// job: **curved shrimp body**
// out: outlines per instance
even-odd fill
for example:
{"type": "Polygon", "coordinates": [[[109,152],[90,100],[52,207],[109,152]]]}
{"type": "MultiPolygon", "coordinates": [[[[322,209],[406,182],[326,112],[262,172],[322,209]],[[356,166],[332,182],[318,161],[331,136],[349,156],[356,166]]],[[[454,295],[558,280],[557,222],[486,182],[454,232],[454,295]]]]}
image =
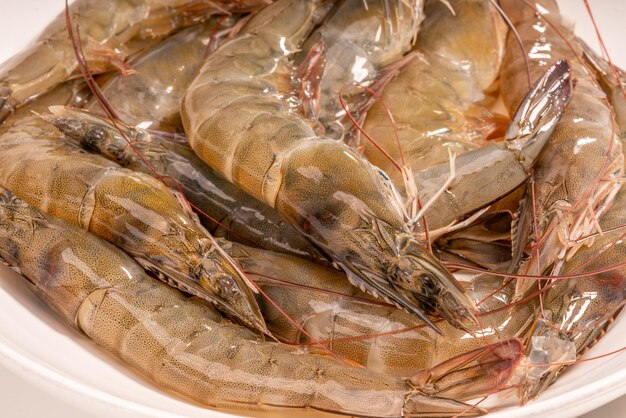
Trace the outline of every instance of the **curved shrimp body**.
{"type": "Polygon", "coordinates": [[[277,252],[288,253],[327,264],[327,260],[306,238],[268,206],[245,193],[237,187],[220,176],[195,155],[193,151],[187,146],[167,140],[157,132],[151,133],[139,128],[130,127],[119,121],[114,124],[109,120],[83,111],[61,107],[50,107],[53,116],[42,116],[51,122],[68,137],[76,141],[85,148],[95,150],[107,158],[127,168],[154,176],[158,174],[168,180],[174,180],[189,202],[212,218],[202,219],[203,223],[212,234],[218,234],[230,240],[238,241],[277,252]],[[132,148],[129,144],[128,140],[132,141],[132,148]]]}
{"type": "MultiPolygon", "coordinates": [[[[597,221],[606,211],[620,187],[619,179],[623,171],[623,154],[614,117],[605,95],[589,71],[580,62],[581,50],[570,29],[562,23],[555,1],[545,0],[533,2],[542,13],[537,13],[524,2],[515,0],[502,1],[504,9],[511,18],[525,45],[531,78],[535,79],[547,63],[564,58],[569,60],[577,84],[570,103],[538,161],[534,173],[534,187],[528,189],[525,197],[522,201],[513,239],[513,261],[517,264],[527,258],[518,268],[522,274],[540,275],[552,264],[552,272],[558,272],[563,263],[581,246],[575,240],[596,231],[597,221]],[[530,246],[532,251],[528,258],[524,253],[530,246]]],[[[517,106],[527,87],[527,77],[522,53],[514,38],[510,37],[501,77],[501,89],[505,103],[511,109],[517,106]]],[[[529,284],[527,280],[518,280],[518,294],[522,294],[529,284]]]]}
{"type": "Polygon", "coordinates": [[[554,65],[548,67],[522,101],[505,133],[504,140],[501,144],[485,146],[462,154],[454,163],[458,168],[452,181],[448,182],[450,168],[448,164],[442,164],[414,174],[414,180],[423,202],[430,202],[430,208],[425,212],[431,232],[429,236],[437,236],[447,231],[446,227],[459,221],[471,213],[502,198],[524,183],[528,178],[532,168],[561,118],[571,98],[573,90],[570,65],[564,60],[558,60],[554,65]],[[446,193],[440,194],[440,190],[445,187],[446,193]]]}
{"type": "MultiPolygon", "coordinates": [[[[449,157],[448,151],[459,154],[486,144],[485,139],[493,127],[493,117],[483,104],[489,101],[488,92],[498,74],[504,48],[505,31],[495,11],[487,0],[450,0],[455,15],[440,1],[432,0],[426,3],[425,13],[427,17],[422,25],[415,49],[421,54],[401,68],[397,76],[386,85],[381,95],[382,100],[374,104],[368,111],[363,128],[395,161],[402,165],[401,146],[405,163],[416,172],[447,161],[449,157]],[[399,141],[399,146],[393,131],[383,102],[393,115],[399,141]]],[[[368,141],[362,138],[361,144],[368,159],[389,174],[396,184],[402,185],[401,174],[387,157],[368,141]]]]}
{"type": "Polygon", "coordinates": [[[308,121],[293,110],[290,83],[293,70],[290,59],[315,22],[317,3],[291,0],[279,0],[255,16],[244,29],[244,33],[223,46],[210,56],[184,98],[182,108],[183,124],[193,150],[215,170],[250,194],[274,208],[301,231],[348,273],[350,280],[374,295],[387,299],[427,321],[424,311],[439,313],[460,327],[464,318],[472,318],[473,306],[451,274],[429,253],[413,240],[406,224],[396,192],[383,173],[375,169],[358,154],[340,142],[316,135],[308,121]]]}
{"type": "MultiPolygon", "coordinates": [[[[622,267],[602,273],[557,282],[546,293],[544,299],[544,316],[538,319],[532,333],[528,338],[527,349],[531,365],[572,360],[573,355],[579,356],[589,349],[603,336],[617,315],[622,311],[626,298],[626,268],[622,267]],[[553,348],[551,358],[546,359],[545,350],[549,344],[553,348]]],[[[626,217],[626,190],[620,189],[612,205],[599,222],[601,229],[606,232],[594,239],[591,246],[582,248],[563,266],[563,274],[597,271],[621,264],[626,258],[626,245],[623,240],[624,235],[623,228],[626,217]]],[[[607,64],[587,50],[587,57],[592,59],[589,62],[597,72],[596,77],[609,98],[619,125],[622,146],[626,145],[626,100],[618,83],[623,83],[623,80],[616,81],[607,64]]],[[[537,397],[556,380],[566,367],[565,365],[535,367],[526,374],[526,378],[519,390],[520,401],[524,403],[537,397]]]]}
{"type": "MultiPolygon", "coordinates": [[[[200,2],[193,0],[81,0],[74,3],[70,8],[73,24],[80,26],[80,35],[87,61],[92,72],[97,73],[113,69],[116,66],[125,70],[123,60],[134,50],[130,42],[163,37],[177,29],[197,23],[214,14],[228,12],[248,11],[266,2],[261,0],[251,0],[200,2]]],[[[6,63],[0,71],[0,121],[13,111],[16,107],[53,88],[76,74],[78,66],[66,27],[66,17],[62,14],[48,26],[39,39],[30,49],[6,63]]]]}
{"type": "MultiPolygon", "coordinates": [[[[137,371],[165,389],[211,407],[230,407],[251,409],[308,408],[358,416],[377,417],[475,415],[483,411],[455,401],[429,396],[409,381],[345,365],[329,358],[308,354],[304,350],[275,343],[258,341],[254,334],[244,328],[224,322],[215,310],[146,275],[140,266],[118,249],[102,240],[39,211],[2,189],[0,193],[0,258],[19,270],[35,288],[40,297],[68,322],[137,371]]],[[[433,385],[428,378],[423,386],[433,385]]]]}
{"type": "Polygon", "coordinates": [[[39,118],[29,117],[11,127],[0,137],[1,149],[0,184],[10,187],[23,199],[49,213],[81,227],[121,247],[138,260],[143,266],[174,285],[211,301],[232,317],[253,328],[267,331],[247,280],[233,262],[223,252],[189,209],[160,182],[147,175],[124,169],[100,156],[89,154],[63,141],[62,134],[39,118]]]}
{"type": "MultiPolygon", "coordinates": [[[[485,329],[474,336],[444,323],[438,324],[444,335],[439,335],[429,328],[416,326],[412,316],[388,304],[383,303],[349,285],[341,272],[305,261],[294,257],[251,248],[233,243],[223,243],[222,247],[239,263],[246,272],[280,308],[281,312],[265,299],[259,299],[259,303],[269,328],[276,337],[290,343],[307,345],[311,351],[318,350],[318,342],[329,342],[325,345],[336,353],[373,371],[399,376],[407,376],[419,369],[427,369],[439,363],[504,339],[519,336],[529,325],[528,320],[534,312],[534,303],[523,304],[513,310],[504,309],[497,313],[484,315],[480,320],[485,329]]],[[[486,276],[473,283],[471,294],[476,300],[480,300],[502,287],[502,279],[486,276]]],[[[483,312],[503,307],[510,301],[513,286],[509,286],[498,292],[493,299],[480,307],[483,312]]],[[[466,389],[464,393],[477,396],[482,394],[466,389]]],[[[473,333],[481,329],[473,326],[473,333]]]]}
{"type": "MultiPolygon", "coordinates": [[[[626,300],[626,268],[622,267],[604,273],[560,281],[547,291],[544,297],[544,316],[539,318],[527,342],[527,354],[533,363],[540,364],[573,360],[574,355],[579,356],[593,346],[606,332],[609,326],[621,311],[626,300]],[[547,346],[554,349],[547,360],[545,352],[547,346]]],[[[626,246],[623,240],[623,229],[618,228],[595,239],[592,246],[580,249],[563,267],[563,274],[600,270],[623,263],[626,258],[626,246]]],[[[534,399],[553,383],[566,367],[564,364],[553,366],[538,366],[531,370],[518,392],[522,403],[534,399]]],[[[606,230],[622,226],[626,217],[626,192],[620,191],[611,207],[600,221],[600,226],[606,230]]]]}
{"type": "Polygon", "coordinates": [[[296,62],[303,61],[299,66],[304,66],[311,80],[305,80],[306,87],[304,105],[325,127],[327,136],[344,140],[344,128],[342,124],[345,113],[339,99],[343,87],[352,84],[371,84],[380,74],[382,68],[400,59],[411,47],[423,18],[423,0],[344,0],[337,5],[326,20],[305,43],[303,50],[296,62]],[[315,65],[319,68],[307,68],[315,65]]]}
{"type": "MultiPolygon", "coordinates": [[[[182,123],[180,119],[180,103],[185,92],[201,67],[209,44],[217,31],[226,29],[234,23],[234,18],[213,18],[203,24],[194,26],[172,36],[128,63],[134,70],[133,74],[127,75],[115,74],[101,86],[102,93],[118,117],[128,125],[168,132],[182,132],[182,123]]],[[[103,114],[100,106],[95,99],[85,107],[90,111],[103,114]]]]}

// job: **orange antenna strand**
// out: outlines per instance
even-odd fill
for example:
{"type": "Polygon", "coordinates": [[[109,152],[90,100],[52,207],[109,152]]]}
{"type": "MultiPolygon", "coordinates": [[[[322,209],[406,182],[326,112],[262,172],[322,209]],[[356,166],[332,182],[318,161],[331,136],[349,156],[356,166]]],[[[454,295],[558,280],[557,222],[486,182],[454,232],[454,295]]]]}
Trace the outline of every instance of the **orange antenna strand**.
{"type": "Polygon", "coordinates": [[[590,6],[588,0],[583,0],[584,3],[590,18],[600,45],[602,53],[604,57],[607,61],[622,93],[625,99],[626,97],[626,91],[621,79],[618,71],[616,67],[612,61],[601,34],[590,6]]]}
{"type": "MultiPolygon", "coordinates": [[[[339,98],[340,104],[349,120],[395,167],[398,171],[402,171],[401,165],[373,138],[368,134],[350,112],[343,97],[343,93],[347,87],[360,87],[377,97],[377,92],[368,87],[354,83],[348,84],[342,86],[339,93],[339,98]]],[[[395,123],[392,115],[382,99],[383,98],[379,98],[381,102],[392,122],[392,124],[395,128],[395,123]]],[[[402,153],[402,149],[400,146],[400,152],[403,166],[404,164],[404,158],[402,153]]],[[[397,138],[397,130],[393,129],[397,138]]],[[[397,140],[399,145],[399,138],[398,140],[397,140]]]]}
{"type": "Polygon", "coordinates": [[[530,91],[532,87],[532,83],[530,71],[530,66],[528,61],[527,52],[523,43],[521,36],[508,16],[500,6],[496,0],[490,0],[491,5],[494,7],[503,19],[515,37],[518,44],[521,50],[525,65],[527,77],[528,90],[530,91]]]}

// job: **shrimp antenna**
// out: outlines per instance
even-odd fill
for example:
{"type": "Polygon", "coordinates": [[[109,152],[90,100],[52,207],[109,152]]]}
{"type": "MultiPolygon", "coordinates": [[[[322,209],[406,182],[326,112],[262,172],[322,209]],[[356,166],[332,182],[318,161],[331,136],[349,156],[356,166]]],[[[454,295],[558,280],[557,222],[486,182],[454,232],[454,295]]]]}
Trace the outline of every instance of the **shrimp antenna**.
{"type": "Polygon", "coordinates": [[[527,76],[528,90],[532,89],[532,84],[530,70],[530,66],[528,61],[527,52],[523,43],[523,41],[519,33],[510,19],[504,10],[500,6],[496,0],[489,0],[492,5],[500,15],[515,37],[523,56],[527,76]]]}
{"type": "MultiPolygon", "coordinates": [[[[364,129],[351,113],[344,99],[344,92],[347,87],[359,87],[376,96],[380,94],[367,86],[354,83],[342,85],[338,97],[341,106],[345,112],[346,116],[359,132],[363,134],[394,166],[399,172],[402,172],[402,168],[400,164],[364,129]]],[[[377,97],[387,114],[391,122],[395,137],[398,144],[402,163],[404,166],[404,158],[401,145],[397,135],[397,131],[393,116],[381,97],[377,97]]]]}
{"type": "Polygon", "coordinates": [[[597,37],[599,42],[602,53],[604,57],[607,61],[612,72],[616,80],[624,98],[626,98],[626,91],[624,87],[624,83],[622,82],[618,71],[616,67],[612,61],[601,34],[590,6],[588,0],[583,0],[588,13],[591,20],[597,37]]]}

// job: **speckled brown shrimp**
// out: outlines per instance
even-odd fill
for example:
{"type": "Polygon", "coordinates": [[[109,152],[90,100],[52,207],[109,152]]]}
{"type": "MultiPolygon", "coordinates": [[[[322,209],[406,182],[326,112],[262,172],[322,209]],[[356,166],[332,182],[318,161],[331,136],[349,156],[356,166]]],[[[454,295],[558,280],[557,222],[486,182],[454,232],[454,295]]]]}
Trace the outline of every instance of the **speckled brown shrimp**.
{"type": "Polygon", "coordinates": [[[89,154],[65,141],[62,134],[52,126],[38,117],[31,115],[12,125],[0,135],[0,184],[11,187],[15,193],[26,201],[51,214],[89,231],[121,247],[153,273],[184,290],[213,302],[224,312],[254,329],[267,332],[250,284],[235,264],[219,247],[186,205],[162,183],[152,177],[123,168],[101,156],[89,154]]]}
{"type": "MultiPolygon", "coordinates": [[[[202,21],[215,14],[250,10],[268,3],[264,0],[209,1],[205,0],[80,0],[73,3],[70,9],[73,25],[79,24],[84,51],[91,71],[97,73],[124,66],[123,62],[127,56],[140,46],[142,40],[161,38],[176,30],[202,21]]],[[[59,84],[78,74],[78,66],[73,47],[66,30],[66,15],[62,14],[44,30],[37,42],[28,50],[8,61],[0,71],[0,122],[18,106],[50,90],[59,84]]]]}
{"type": "MultiPolygon", "coordinates": [[[[456,401],[432,396],[434,382],[469,363],[441,365],[432,371],[414,375],[414,382],[345,365],[333,359],[306,353],[305,350],[276,343],[259,341],[252,332],[242,327],[224,322],[215,310],[150,277],[128,256],[112,245],[82,230],[39,211],[0,187],[0,258],[19,271],[34,287],[39,296],[69,324],[75,327],[137,372],[147,377],[162,388],[210,407],[264,410],[274,411],[278,408],[306,408],[362,417],[426,417],[475,416],[485,411],[456,401]]],[[[470,362],[478,371],[480,365],[470,362]]]]}
{"type": "Polygon", "coordinates": [[[211,218],[200,216],[201,221],[213,235],[274,251],[291,254],[328,264],[328,260],[301,234],[288,222],[279,216],[273,209],[242,191],[236,186],[221,177],[196,156],[188,146],[168,140],[161,132],[149,132],[140,128],[131,127],[119,121],[112,123],[109,119],[74,109],[59,106],[49,108],[53,115],[43,116],[84,148],[94,150],[124,167],[153,176],[159,175],[176,182],[188,201],[211,218]],[[128,144],[129,139],[133,144],[132,148],[128,144]]]}
{"type": "Polygon", "coordinates": [[[350,280],[372,294],[393,302],[428,322],[424,312],[437,313],[458,326],[463,327],[463,321],[472,317],[475,309],[456,281],[438,260],[412,239],[395,190],[384,174],[375,168],[354,151],[338,141],[316,135],[309,121],[298,112],[297,96],[293,88],[293,55],[312,29],[323,6],[315,1],[280,0],[257,14],[236,38],[226,43],[209,57],[184,98],[182,107],[183,123],[190,144],[198,156],[226,178],[275,209],[300,230],[347,272],[350,280]]]}
{"type": "MultiPolygon", "coordinates": [[[[470,333],[456,329],[445,323],[438,324],[444,335],[440,335],[427,327],[416,328],[410,314],[377,300],[347,283],[343,273],[298,258],[256,249],[233,243],[225,243],[221,246],[239,263],[246,272],[280,308],[284,313],[278,311],[273,304],[259,297],[259,303],[269,329],[281,340],[291,343],[308,345],[315,342],[328,341],[327,348],[373,371],[399,376],[407,376],[419,369],[427,369],[441,362],[506,339],[522,336],[533,322],[536,303],[531,300],[512,309],[505,309],[492,313],[488,311],[507,307],[513,293],[513,284],[502,288],[503,278],[485,275],[472,282],[470,295],[477,302],[489,297],[479,308],[482,314],[481,327],[473,326],[470,333]]],[[[502,387],[515,366],[510,363],[510,367],[496,368],[492,376],[484,374],[481,381],[493,390],[499,383],[502,387]]],[[[484,385],[473,392],[467,388],[460,392],[481,397],[484,385]]],[[[317,350],[318,346],[310,345],[310,350],[317,350]]]]}
{"type": "MultiPolygon", "coordinates": [[[[582,50],[570,28],[563,23],[555,0],[538,0],[531,2],[539,9],[539,14],[524,1],[506,0],[501,3],[524,42],[532,80],[536,79],[546,66],[559,59],[568,59],[572,68],[572,74],[577,82],[571,101],[538,161],[534,173],[534,187],[529,188],[521,204],[520,212],[514,229],[514,262],[519,265],[518,271],[522,274],[541,275],[552,265],[551,272],[556,273],[581,245],[577,240],[596,231],[597,220],[606,212],[621,185],[619,180],[623,172],[622,146],[618,139],[618,128],[606,97],[590,71],[581,63],[582,50]]],[[[523,55],[513,36],[510,35],[501,77],[501,89],[504,101],[509,109],[514,109],[526,92],[528,84],[523,55]]],[[[519,280],[518,292],[520,296],[532,281],[519,280]]]]}
{"type": "MultiPolygon", "coordinates": [[[[532,364],[544,364],[561,360],[573,361],[573,356],[580,357],[603,336],[616,317],[621,312],[626,301],[626,267],[619,267],[602,273],[562,280],[556,283],[544,294],[543,312],[537,312],[538,318],[526,344],[526,350],[532,364]],[[551,345],[557,353],[546,353],[546,348],[551,345]],[[563,360],[558,356],[568,356],[563,360]]],[[[563,275],[598,271],[623,264],[626,259],[626,244],[624,240],[624,223],[626,219],[626,189],[621,188],[609,209],[599,222],[599,226],[604,232],[601,236],[595,237],[591,246],[582,248],[562,266],[563,275]]],[[[626,100],[619,85],[624,79],[616,81],[606,62],[586,51],[587,57],[614,110],[622,145],[626,147],[626,100]]],[[[556,380],[567,367],[566,364],[531,368],[519,389],[519,396],[522,403],[535,399],[556,380]]]]}

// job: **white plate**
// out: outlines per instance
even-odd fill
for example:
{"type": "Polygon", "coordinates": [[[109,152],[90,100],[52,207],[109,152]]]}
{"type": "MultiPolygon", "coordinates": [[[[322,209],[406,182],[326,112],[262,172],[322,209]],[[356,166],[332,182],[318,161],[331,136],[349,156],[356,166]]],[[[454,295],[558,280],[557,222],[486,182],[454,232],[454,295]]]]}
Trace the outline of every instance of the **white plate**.
{"type": "MultiPolygon", "coordinates": [[[[139,416],[144,417],[225,417],[231,415],[206,409],[170,396],[129,372],[119,362],[99,349],[88,339],[71,330],[42,305],[18,276],[0,266],[0,364],[56,397],[93,415],[108,417],[139,416]]],[[[523,407],[507,406],[489,416],[493,418],[542,417],[574,417],[596,408],[626,393],[626,355],[622,354],[577,365],[566,374],[538,400],[523,407]]],[[[24,48],[63,7],[63,0],[29,0],[11,1],[3,0],[0,24],[0,63],[24,48]]],[[[591,1],[612,57],[621,67],[626,67],[626,52],[623,48],[623,20],[626,15],[626,3],[622,0],[591,1]]],[[[598,44],[581,0],[561,0],[562,9],[577,23],[577,32],[592,45],[598,44]]],[[[626,345],[626,319],[620,318],[605,338],[589,352],[589,356],[605,353],[626,345]]],[[[514,399],[498,399],[494,397],[483,405],[513,404],[514,399]]]]}

